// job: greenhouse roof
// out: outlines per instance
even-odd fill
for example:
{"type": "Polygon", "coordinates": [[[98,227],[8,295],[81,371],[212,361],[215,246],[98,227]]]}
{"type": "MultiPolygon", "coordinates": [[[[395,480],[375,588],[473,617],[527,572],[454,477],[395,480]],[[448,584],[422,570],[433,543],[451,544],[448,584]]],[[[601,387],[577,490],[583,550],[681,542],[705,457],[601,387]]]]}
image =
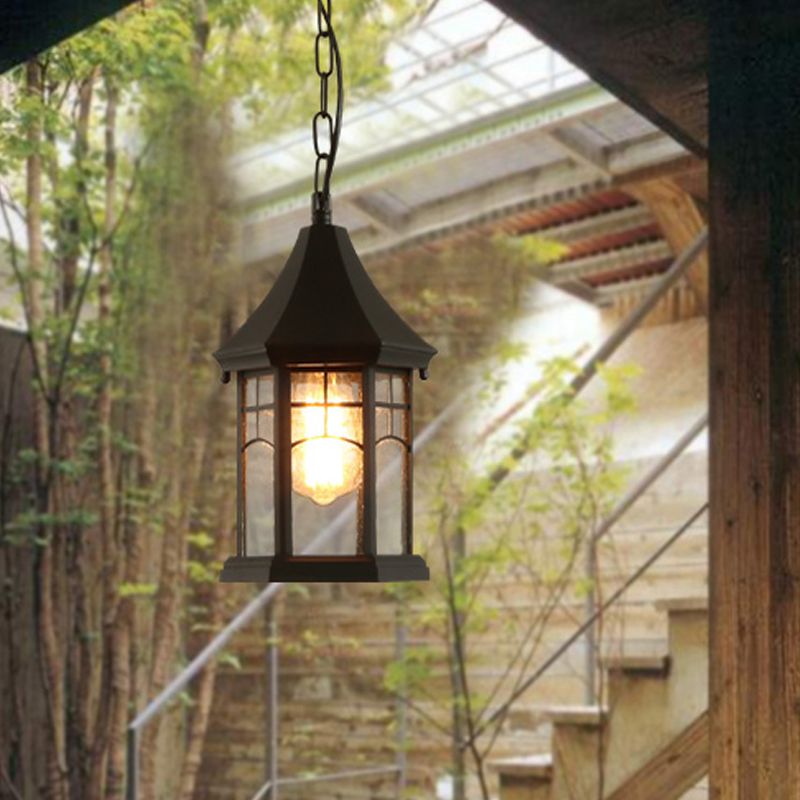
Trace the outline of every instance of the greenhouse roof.
{"type": "MultiPolygon", "coordinates": [[[[514,109],[565,88],[588,82],[584,74],[484,0],[437,0],[418,25],[393,41],[386,55],[391,90],[346,109],[338,163],[340,167],[401,145],[407,146],[508,109],[514,109]]],[[[235,161],[237,173],[247,177],[246,185],[257,183],[273,187],[308,179],[312,155],[309,129],[305,126],[242,152],[235,161]]]]}
{"type": "MultiPolygon", "coordinates": [[[[334,222],[347,227],[361,256],[384,256],[445,239],[505,230],[514,233],[542,231],[570,244],[570,254],[553,272],[553,282],[595,298],[617,290],[621,281],[639,285],[665,269],[673,254],[648,209],[624,191],[633,177],[675,167],[691,158],[683,148],[485,0],[437,0],[419,22],[396,39],[389,48],[390,88],[381,94],[345,107],[341,145],[332,187],[334,222]]],[[[243,215],[243,261],[250,264],[281,256],[292,246],[299,228],[308,224],[313,152],[308,125],[243,150],[231,161],[243,215]]]]}

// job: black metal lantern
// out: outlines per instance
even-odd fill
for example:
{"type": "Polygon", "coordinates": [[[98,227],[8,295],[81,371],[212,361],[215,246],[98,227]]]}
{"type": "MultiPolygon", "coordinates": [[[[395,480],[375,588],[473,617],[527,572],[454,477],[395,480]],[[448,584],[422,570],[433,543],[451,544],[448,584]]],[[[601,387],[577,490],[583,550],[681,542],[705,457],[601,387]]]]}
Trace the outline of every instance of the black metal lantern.
{"type": "MultiPolygon", "coordinates": [[[[320,151],[316,129],[318,118],[333,123],[325,108],[315,116],[315,145],[318,155],[311,226],[302,229],[286,264],[269,295],[215,356],[227,380],[235,372],[238,396],[238,502],[236,555],[226,560],[221,577],[222,581],[392,581],[428,579],[428,569],[422,557],[413,554],[412,511],[412,376],[417,369],[423,378],[436,350],[415,333],[388,304],[369,278],[344,228],[330,224],[329,184],[341,121],[341,68],[335,37],[330,26],[330,7],[319,4],[319,21],[326,24],[317,37],[317,66],[321,39],[331,42],[330,65],[336,64],[339,90],[335,126],[331,124],[330,153],[320,151]],[[333,533],[310,555],[303,552],[323,530],[333,533]],[[325,162],[324,187],[318,187],[321,162],[325,162]],[[379,494],[378,474],[388,478],[379,494]]],[[[324,98],[328,76],[321,74],[324,98]]]]}

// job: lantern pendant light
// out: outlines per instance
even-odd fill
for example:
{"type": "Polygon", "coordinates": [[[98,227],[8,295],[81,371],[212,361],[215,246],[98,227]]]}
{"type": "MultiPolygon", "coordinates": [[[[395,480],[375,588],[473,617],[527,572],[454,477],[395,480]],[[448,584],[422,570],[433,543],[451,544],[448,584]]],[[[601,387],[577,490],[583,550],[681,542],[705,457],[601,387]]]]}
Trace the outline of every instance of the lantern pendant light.
{"type": "Polygon", "coordinates": [[[235,373],[238,399],[237,450],[238,500],[236,554],[226,560],[220,580],[237,582],[298,581],[388,581],[427,580],[429,573],[423,558],[413,553],[412,516],[412,377],[417,369],[424,380],[429,363],[436,351],[403,321],[373,285],[354,249],[346,229],[331,224],[330,181],[338,147],[343,103],[341,59],[330,17],[330,0],[318,0],[315,58],[321,85],[321,107],[311,123],[316,159],[311,225],[302,229],[287,262],[268,295],[234,335],[215,354],[226,382],[235,373]],[[333,117],[328,110],[328,82],[336,70],[336,108],[333,117]]]}

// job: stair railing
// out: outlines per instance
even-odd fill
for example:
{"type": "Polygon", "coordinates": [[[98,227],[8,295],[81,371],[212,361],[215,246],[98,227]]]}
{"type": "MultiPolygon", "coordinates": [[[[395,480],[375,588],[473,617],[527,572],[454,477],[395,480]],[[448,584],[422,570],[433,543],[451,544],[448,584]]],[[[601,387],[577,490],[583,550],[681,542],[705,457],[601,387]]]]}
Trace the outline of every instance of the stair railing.
{"type": "MultiPolygon", "coordinates": [[[[129,724],[127,735],[126,768],[126,800],[138,800],[139,756],[140,735],[147,725],[171,703],[213,658],[217,657],[233,637],[274,601],[282,589],[283,584],[271,583],[259,592],[129,724]]],[[[681,279],[707,245],[708,232],[706,227],[678,257],[637,306],[619,325],[593,354],[570,382],[572,398],[584,389],[597,372],[599,366],[612,356],[673,286],[681,279]]],[[[354,507],[344,510],[316,536],[304,553],[315,553],[340,531],[354,513],[354,507]]],[[[415,452],[423,448],[455,413],[461,403],[453,402],[431,422],[413,442],[415,452]]],[[[502,707],[480,725],[473,737],[477,737],[501,713],[507,713],[513,703],[553,662],[549,658],[502,707]]],[[[586,620],[568,642],[568,647],[593,626],[610,602],[618,597],[616,592],[592,617],[586,620]]],[[[273,779],[260,789],[260,798],[272,793],[271,800],[275,800],[278,785],[301,779],[273,779]]],[[[398,757],[398,766],[374,768],[382,772],[394,772],[400,769],[399,786],[405,785],[405,759],[398,757]]],[[[508,475],[505,467],[492,477],[498,485],[508,475]]],[[[668,540],[667,546],[693,522],[694,518],[668,540]]],[[[395,468],[391,463],[379,476],[379,482],[395,468]]],[[[340,772],[320,779],[336,780],[340,772]]],[[[707,507],[707,503],[694,517],[699,516],[707,507]]],[[[270,763],[270,771],[276,768],[275,763],[270,763]]],[[[642,572],[653,562],[647,561],[642,572]]],[[[517,453],[512,451],[511,462],[517,453]]]]}
{"type": "MultiPolygon", "coordinates": [[[[666,471],[708,425],[708,412],[706,411],[697,420],[676,442],[662,458],[647,471],[636,484],[629,489],[615,507],[600,523],[586,544],[587,558],[586,578],[593,584],[598,578],[596,552],[597,542],[612,529],[624,515],[666,471]]],[[[585,633],[585,659],[584,668],[585,690],[585,701],[587,705],[594,705],[597,701],[597,646],[594,626],[589,625],[585,633]]],[[[587,592],[584,619],[597,618],[594,592],[587,592]]]]}
{"type": "Polygon", "coordinates": [[[463,741],[461,746],[465,748],[482,735],[489,726],[506,717],[515,702],[543,676],[553,664],[557,662],[568,650],[574,644],[624,595],[626,591],[682,537],[708,509],[710,505],[706,502],[695,512],[631,574],[621,586],[616,590],[598,607],[593,615],[585,620],[532,674],[515,689],[508,699],[490,714],[477,726],[473,735],[463,741]]]}

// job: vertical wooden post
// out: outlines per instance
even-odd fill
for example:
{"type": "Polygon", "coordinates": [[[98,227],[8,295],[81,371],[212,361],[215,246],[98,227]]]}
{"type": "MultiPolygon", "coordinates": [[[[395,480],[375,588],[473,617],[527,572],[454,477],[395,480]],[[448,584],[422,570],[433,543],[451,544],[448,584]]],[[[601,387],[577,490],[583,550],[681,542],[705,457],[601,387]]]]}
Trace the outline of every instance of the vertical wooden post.
{"type": "Polygon", "coordinates": [[[720,800],[797,800],[800,783],[800,35],[797,10],[775,0],[753,3],[714,0],[710,5],[710,57],[711,289],[710,293],[711,579],[711,797],[720,800]]]}

